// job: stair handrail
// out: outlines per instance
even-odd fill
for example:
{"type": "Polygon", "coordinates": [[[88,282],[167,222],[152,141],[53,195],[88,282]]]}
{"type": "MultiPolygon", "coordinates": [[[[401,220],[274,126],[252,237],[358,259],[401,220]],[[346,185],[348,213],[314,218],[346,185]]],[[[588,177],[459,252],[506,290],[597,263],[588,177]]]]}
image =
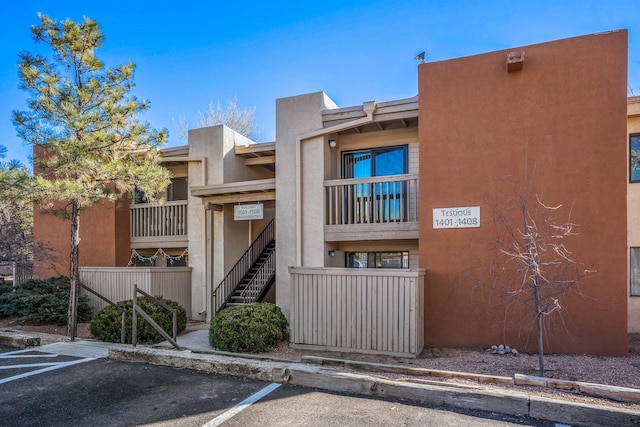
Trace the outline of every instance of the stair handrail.
{"type": "Polygon", "coordinates": [[[230,270],[225,277],[212,291],[211,299],[212,319],[225,304],[237,285],[249,270],[267,246],[275,238],[275,219],[272,219],[230,270]]]}
{"type": "Polygon", "coordinates": [[[275,271],[275,248],[272,252],[259,268],[241,293],[240,298],[243,303],[248,303],[255,302],[264,288],[271,278],[275,271]]]}
{"type": "Polygon", "coordinates": [[[121,343],[124,344],[126,343],[126,309],[120,305],[113,302],[101,294],[85,285],[81,283],[78,283],[79,288],[81,288],[91,293],[113,307],[117,310],[121,312],[121,343]]]}

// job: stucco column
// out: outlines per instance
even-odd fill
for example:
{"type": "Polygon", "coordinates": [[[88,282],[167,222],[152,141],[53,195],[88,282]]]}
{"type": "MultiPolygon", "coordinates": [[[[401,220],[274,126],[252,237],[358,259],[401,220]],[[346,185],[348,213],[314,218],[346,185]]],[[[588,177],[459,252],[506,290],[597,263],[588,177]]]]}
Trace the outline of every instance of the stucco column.
{"type": "MultiPolygon", "coordinates": [[[[297,138],[300,134],[323,128],[321,110],[328,108],[334,108],[335,104],[322,92],[280,99],[276,100],[276,143],[277,147],[276,168],[276,228],[277,232],[276,271],[276,302],[288,319],[290,312],[290,276],[288,272],[288,266],[296,266],[296,262],[298,248],[296,231],[298,226],[296,218],[297,201],[296,196],[296,150],[297,138]]],[[[305,165],[301,165],[301,174],[305,174],[305,165]]]]}

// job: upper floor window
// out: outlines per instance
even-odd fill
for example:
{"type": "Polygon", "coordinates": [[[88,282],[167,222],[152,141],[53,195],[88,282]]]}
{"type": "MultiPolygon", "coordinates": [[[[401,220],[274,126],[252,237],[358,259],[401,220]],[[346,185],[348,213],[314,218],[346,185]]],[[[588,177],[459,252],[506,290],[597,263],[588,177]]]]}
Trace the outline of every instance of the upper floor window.
{"type": "Polygon", "coordinates": [[[639,133],[629,135],[629,150],[630,172],[629,178],[630,182],[640,182],[640,133],[639,133]]]}
{"type": "Polygon", "coordinates": [[[407,173],[407,145],[402,146],[384,147],[353,151],[343,153],[343,178],[367,178],[377,176],[399,175],[407,173]]]}
{"type": "MultiPolygon", "coordinates": [[[[172,178],[170,183],[167,188],[165,197],[166,201],[173,201],[188,200],[188,179],[185,177],[181,177],[179,178],[172,178]]],[[[137,204],[143,203],[147,203],[148,201],[146,194],[142,191],[136,188],[134,194],[134,203],[137,204]]]]}
{"type": "Polygon", "coordinates": [[[172,178],[170,184],[167,189],[166,201],[170,201],[187,200],[188,196],[188,181],[186,177],[182,177],[178,178],[172,178]]]}
{"type": "Polygon", "coordinates": [[[358,179],[362,181],[349,185],[344,201],[344,207],[351,223],[399,222],[406,221],[407,207],[407,186],[405,181],[392,179],[388,180],[372,179],[378,177],[401,175],[407,174],[407,145],[383,147],[362,150],[343,152],[343,179],[358,179]]]}

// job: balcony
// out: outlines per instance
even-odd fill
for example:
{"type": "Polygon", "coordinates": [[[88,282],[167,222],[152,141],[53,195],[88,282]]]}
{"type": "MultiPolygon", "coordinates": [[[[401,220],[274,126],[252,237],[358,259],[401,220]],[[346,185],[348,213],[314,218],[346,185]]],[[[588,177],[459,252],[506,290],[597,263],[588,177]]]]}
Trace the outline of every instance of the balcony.
{"type": "Polygon", "coordinates": [[[413,174],[397,175],[353,179],[331,180],[324,182],[325,192],[326,220],[324,229],[325,241],[377,240],[396,239],[418,239],[418,174],[413,174]]]}
{"type": "Polygon", "coordinates": [[[187,226],[187,200],[181,200],[158,204],[144,203],[131,205],[129,210],[130,218],[130,235],[132,248],[151,247],[184,247],[188,246],[187,226]]]}

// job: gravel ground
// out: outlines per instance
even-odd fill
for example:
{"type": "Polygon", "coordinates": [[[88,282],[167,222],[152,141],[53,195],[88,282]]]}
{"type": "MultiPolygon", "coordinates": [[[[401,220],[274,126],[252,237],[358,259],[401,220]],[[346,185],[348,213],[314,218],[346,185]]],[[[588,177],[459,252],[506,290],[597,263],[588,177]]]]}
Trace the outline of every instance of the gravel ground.
{"type": "MultiPolygon", "coordinates": [[[[312,355],[325,357],[404,365],[422,368],[511,377],[515,374],[538,375],[538,355],[522,353],[515,355],[495,355],[483,349],[426,348],[416,359],[363,355],[351,353],[304,351],[289,348],[285,342],[268,354],[277,357],[298,360],[304,355],[312,355]]],[[[579,355],[564,355],[550,354],[545,356],[545,377],[574,381],[587,382],[626,387],[640,388],[640,334],[630,334],[630,353],[624,357],[614,357],[579,355]]]]}
{"type": "MultiPolygon", "coordinates": [[[[416,358],[400,358],[336,352],[304,351],[289,348],[285,341],[265,355],[292,360],[299,360],[305,355],[397,365],[429,369],[509,377],[513,378],[514,374],[538,376],[538,355],[522,353],[515,355],[496,355],[484,349],[427,348],[416,358]]],[[[622,357],[614,357],[579,355],[563,355],[553,354],[545,355],[545,377],[563,380],[584,382],[640,389],[640,334],[629,334],[629,355],[622,357]]],[[[640,404],[618,402],[608,399],[583,395],[578,392],[538,387],[490,385],[482,383],[482,388],[498,390],[512,389],[540,396],[577,402],[640,411],[640,404]]],[[[480,383],[459,379],[445,379],[433,377],[410,377],[399,375],[385,374],[387,378],[430,382],[437,381],[450,384],[478,385],[480,383]]]]}

